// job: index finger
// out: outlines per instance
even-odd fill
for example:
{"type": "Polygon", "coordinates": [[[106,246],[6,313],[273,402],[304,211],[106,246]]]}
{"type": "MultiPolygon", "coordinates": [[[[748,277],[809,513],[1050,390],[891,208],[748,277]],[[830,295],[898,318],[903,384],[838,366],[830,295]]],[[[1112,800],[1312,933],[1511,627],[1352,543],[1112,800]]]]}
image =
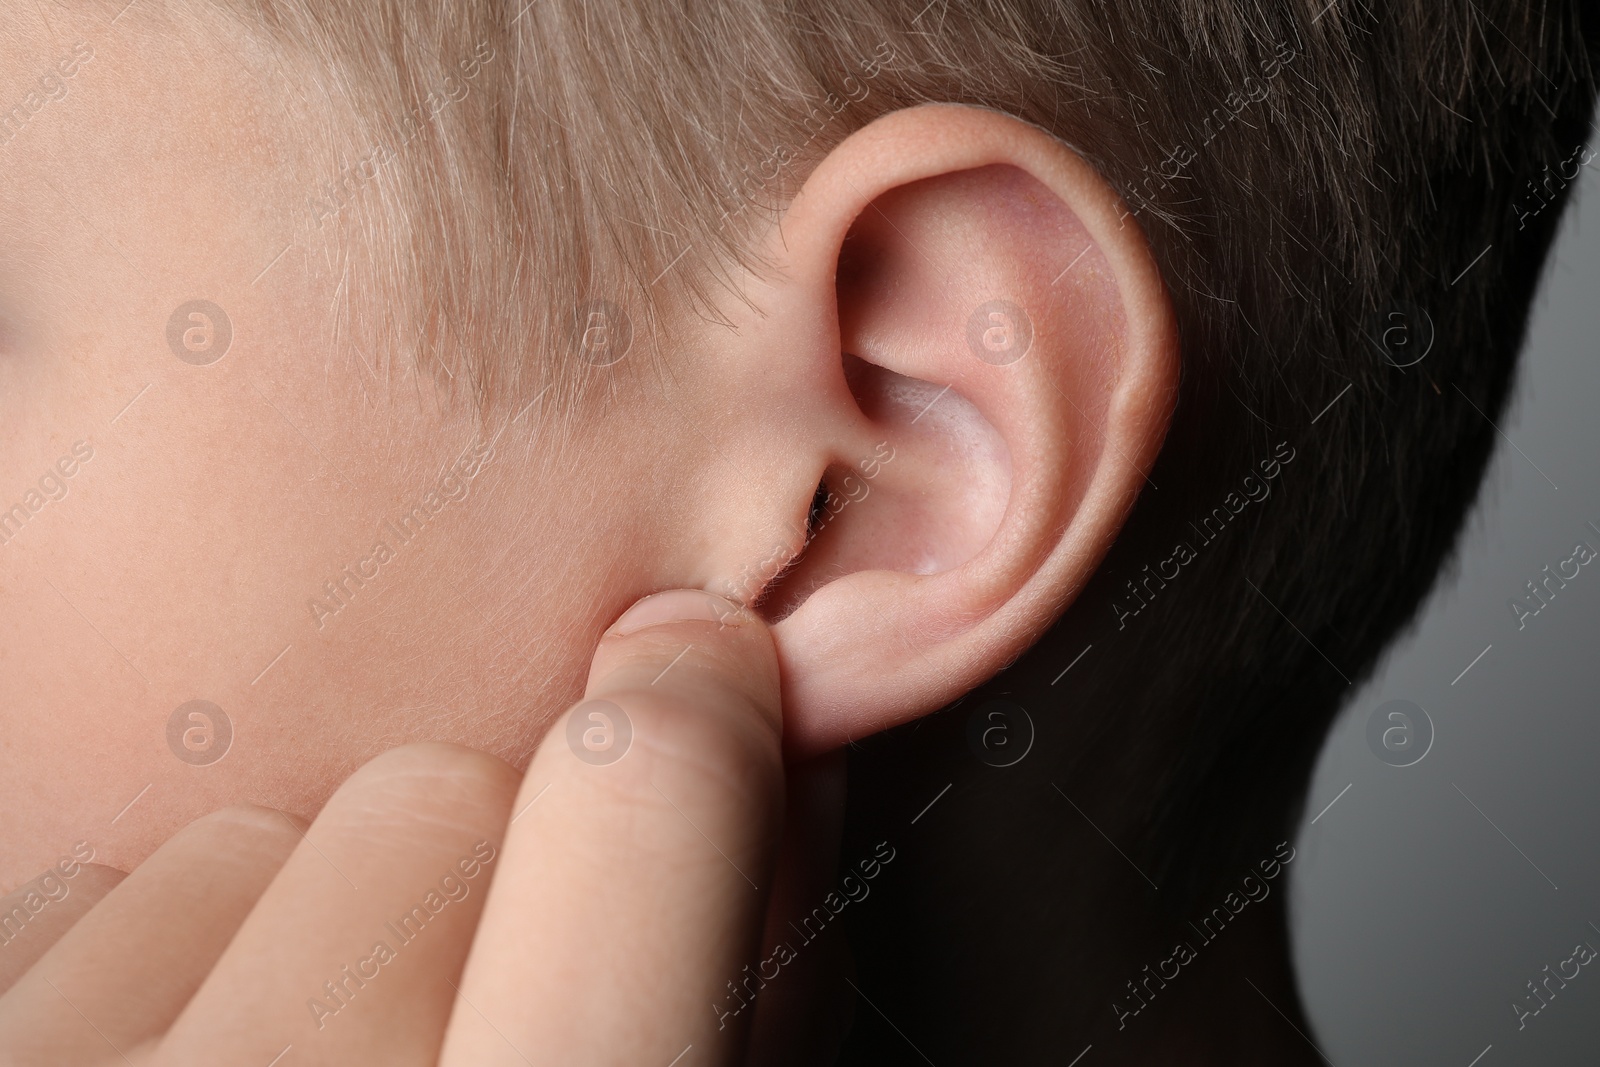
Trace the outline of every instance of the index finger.
{"type": "Polygon", "coordinates": [[[736,1062],[743,1050],[742,1020],[715,1011],[758,944],[782,813],[783,781],[777,662],[769,630],[754,614],[706,592],[679,590],[644,599],[606,632],[593,663],[585,699],[551,729],[528,771],[506,835],[503,855],[462,980],[441,1062],[446,1065],[552,1062],[679,1065],[736,1062]]]}

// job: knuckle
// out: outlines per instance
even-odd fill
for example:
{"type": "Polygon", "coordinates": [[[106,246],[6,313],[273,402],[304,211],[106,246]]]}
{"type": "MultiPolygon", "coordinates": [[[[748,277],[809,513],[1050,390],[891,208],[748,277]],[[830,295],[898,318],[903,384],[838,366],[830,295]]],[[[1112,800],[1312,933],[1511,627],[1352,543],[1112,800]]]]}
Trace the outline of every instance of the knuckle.
{"type": "Polygon", "coordinates": [[[730,794],[739,801],[765,800],[781,779],[781,751],[777,734],[750,710],[722,705],[701,706],[651,690],[634,690],[608,695],[632,720],[634,753],[617,763],[619,784],[654,795],[651,783],[670,773],[675,778],[696,780],[713,791],[730,794]]]}
{"type": "Polygon", "coordinates": [[[365,764],[342,785],[329,802],[328,811],[347,809],[370,814],[386,811],[412,812],[420,808],[450,810],[471,821],[475,812],[497,811],[509,803],[518,785],[518,776],[505,762],[492,755],[458,745],[439,742],[411,743],[390,749],[365,764]]]}
{"type": "Polygon", "coordinates": [[[190,824],[190,829],[203,833],[244,834],[259,839],[281,838],[297,840],[299,834],[306,826],[305,820],[289,813],[271,807],[242,803],[216,810],[201,817],[190,824]]]}
{"type": "Polygon", "coordinates": [[[605,640],[618,642],[608,651],[609,669],[640,684],[640,688],[655,688],[653,680],[665,674],[663,684],[669,688],[681,688],[684,679],[697,676],[710,685],[733,691],[759,711],[775,697],[778,684],[777,651],[766,628],[743,624],[722,629],[713,623],[696,621],[657,627],[624,637],[605,640]]]}
{"type": "Polygon", "coordinates": [[[210,812],[189,823],[160,850],[169,856],[188,857],[191,863],[200,856],[216,867],[250,868],[263,861],[282,862],[297,846],[307,825],[305,820],[273,808],[248,804],[237,804],[210,812]]]}

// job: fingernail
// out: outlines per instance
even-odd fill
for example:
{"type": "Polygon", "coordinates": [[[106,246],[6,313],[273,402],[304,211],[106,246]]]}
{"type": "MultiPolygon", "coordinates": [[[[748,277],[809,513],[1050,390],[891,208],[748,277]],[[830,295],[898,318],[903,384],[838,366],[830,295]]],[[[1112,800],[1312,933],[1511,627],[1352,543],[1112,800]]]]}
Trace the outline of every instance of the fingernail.
{"type": "Polygon", "coordinates": [[[742,621],[742,608],[730,601],[702,590],[680,589],[653,594],[635,603],[610,628],[611,634],[625,636],[653,626],[682,621],[713,621],[735,626],[742,621]]]}

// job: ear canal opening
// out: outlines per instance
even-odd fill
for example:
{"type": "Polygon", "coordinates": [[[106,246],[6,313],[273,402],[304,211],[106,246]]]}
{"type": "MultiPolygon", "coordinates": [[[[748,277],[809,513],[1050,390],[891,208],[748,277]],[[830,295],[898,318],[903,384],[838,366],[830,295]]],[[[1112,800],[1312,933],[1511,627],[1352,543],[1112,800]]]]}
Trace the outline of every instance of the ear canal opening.
{"type": "Polygon", "coordinates": [[[824,520],[829,494],[826,476],[819,482],[808,513],[806,536],[806,547],[819,531],[824,520]]]}
{"type": "Polygon", "coordinates": [[[794,569],[801,564],[814,541],[825,525],[829,514],[828,505],[831,493],[825,474],[814,493],[807,515],[805,538],[800,550],[763,586],[750,605],[751,609],[759,614],[770,624],[776,624],[798,607],[803,598],[784,595],[785,581],[794,569]]]}

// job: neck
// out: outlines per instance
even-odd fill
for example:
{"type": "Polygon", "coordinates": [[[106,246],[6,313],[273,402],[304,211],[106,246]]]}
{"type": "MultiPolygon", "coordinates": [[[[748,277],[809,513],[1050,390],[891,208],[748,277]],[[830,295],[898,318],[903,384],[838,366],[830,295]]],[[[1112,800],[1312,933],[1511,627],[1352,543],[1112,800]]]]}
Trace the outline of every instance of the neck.
{"type": "MultiPolygon", "coordinates": [[[[1041,759],[999,769],[974,761],[958,737],[938,737],[947,728],[931,723],[913,739],[893,738],[867,747],[852,759],[851,798],[843,856],[887,838],[901,856],[849,927],[862,989],[877,1010],[858,1004],[849,1055],[842,1062],[906,1062],[907,1040],[938,1062],[1067,1063],[1092,1045],[1081,1064],[1310,1065],[1322,1063],[1300,1007],[1289,956],[1285,907],[1292,862],[1265,881],[1255,866],[1221,878],[1221,889],[1179,900],[1176,887],[1157,888],[1137,866],[1139,817],[1127,799],[1127,778],[1112,771],[1063,781],[1051,779],[1052,760],[1041,759]],[[948,781],[953,787],[913,825],[909,821],[948,781]]],[[[948,718],[958,732],[965,720],[958,712],[948,718]]],[[[1265,844],[1262,859],[1274,859],[1273,844],[1265,844]]]]}

